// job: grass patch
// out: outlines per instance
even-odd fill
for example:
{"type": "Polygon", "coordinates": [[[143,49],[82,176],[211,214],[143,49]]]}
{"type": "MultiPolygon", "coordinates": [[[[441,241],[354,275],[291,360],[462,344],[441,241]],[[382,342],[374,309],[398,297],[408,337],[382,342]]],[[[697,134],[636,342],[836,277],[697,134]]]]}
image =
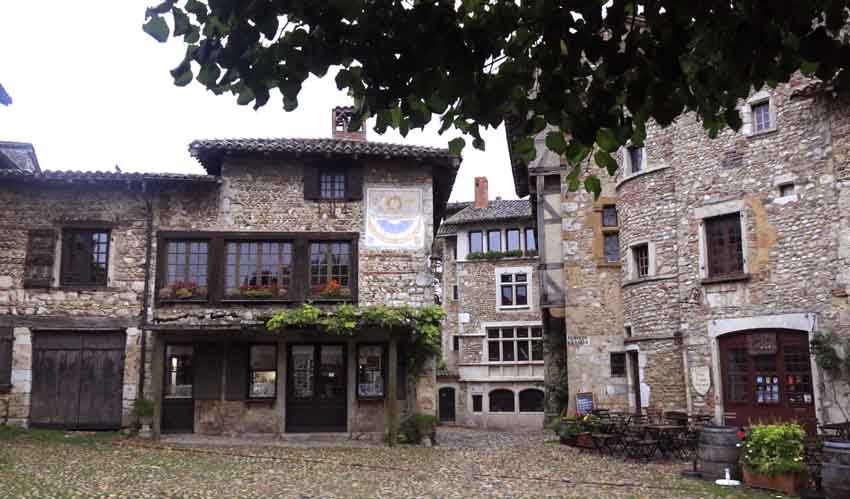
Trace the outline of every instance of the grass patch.
{"type": "Polygon", "coordinates": [[[69,444],[76,445],[94,445],[110,442],[120,437],[120,434],[116,432],[76,432],[70,431],[34,428],[28,429],[6,426],[0,426],[0,442],[19,443],[69,444]]]}

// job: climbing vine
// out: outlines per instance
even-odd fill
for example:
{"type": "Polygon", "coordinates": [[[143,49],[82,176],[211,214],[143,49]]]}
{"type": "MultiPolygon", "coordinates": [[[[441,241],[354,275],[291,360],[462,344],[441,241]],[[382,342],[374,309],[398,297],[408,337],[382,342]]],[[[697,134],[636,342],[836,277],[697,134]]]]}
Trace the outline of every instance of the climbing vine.
{"type": "Polygon", "coordinates": [[[838,383],[846,385],[847,391],[842,395],[846,397],[850,392],[850,339],[844,339],[831,332],[818,332],[811,341],[811,350],[817,365],[831,376],[834,382],[825,384],[832,388],[834,401],[846,419],[850,419],[850,401],[845,401],[844,406],[840,402],[840,395],[837,388],[838,383]]]}
{"type": "Polygon", "coordinates": [[[289,329],[315,328],[325,334],[341,336],[351,336],[359,329],[366,327],[397,328],[409,329],[412,333],[406,348],[408,372],[414,375],[418,374],[429,357],[439,355],[441,348],[441,325],[446,313],[441,307],[434,305],[420,307],[375,305],[359,308],[351,304],[343,304],[330,311],[326,311],[312,304],[305,304],[298,308],[286,309],[278,312],[267,321],[267,328],[271,331],[283,331],[289,329]]]}

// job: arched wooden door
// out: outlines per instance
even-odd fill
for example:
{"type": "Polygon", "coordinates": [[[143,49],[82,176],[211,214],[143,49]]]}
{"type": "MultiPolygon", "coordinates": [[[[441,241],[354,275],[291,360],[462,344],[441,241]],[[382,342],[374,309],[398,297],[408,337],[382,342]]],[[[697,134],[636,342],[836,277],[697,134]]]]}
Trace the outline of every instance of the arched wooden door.
{"type": "Polygon", "coordinates": [[[755,330],[726,335],[719,338],[719,346],[724,408],[724,420],[727,425],[745,426],[762,423],[797,421],[804,425],[809,432],[815,432],[814,394],[810,358],[808,336],[805,332],[782,330],[755,330]]]}
{"type": "Polygon", "coordinates": [[[439,390],[439,418],[441,422],[455,422],[455,389],[451,387],[444,387],[439,390]]]}

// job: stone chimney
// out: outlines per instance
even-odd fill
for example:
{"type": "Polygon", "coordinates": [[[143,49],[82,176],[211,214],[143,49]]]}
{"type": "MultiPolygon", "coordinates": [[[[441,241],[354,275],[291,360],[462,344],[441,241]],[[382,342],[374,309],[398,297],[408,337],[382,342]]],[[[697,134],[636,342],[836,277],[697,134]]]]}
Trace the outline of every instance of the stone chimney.
{"type": "Polygon", "coordinates": [[[475,177],[475,193],[474,208],[479,209],[487,209],[489,201],[488,192],[488,182],[487,177],[475,177]]]}
{"type": "Polygon", "coordinates": [[[332,137],[335,139],[366,141],[366,133],[365,122],[361,124],[360,129],[355,131],[349,131],[349,125],[353,117],[355,109],[351,106],[338,106],[333,109],[332,114],[332,137]]]}

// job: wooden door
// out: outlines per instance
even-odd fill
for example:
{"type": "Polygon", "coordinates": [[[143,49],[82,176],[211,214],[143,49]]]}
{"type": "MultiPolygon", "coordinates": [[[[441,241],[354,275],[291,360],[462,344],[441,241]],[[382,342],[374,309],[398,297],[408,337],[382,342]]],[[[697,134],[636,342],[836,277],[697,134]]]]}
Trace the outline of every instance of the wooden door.
{"type": "Polygon", "coordinates": [[[347,400],[346,351],[344,345],[314,344],[301,344],[289,346],[288,372],[288,387],[286,425],[286,432],[344,432],[347,428],[347,400]]]}
{"type": "Polygon", "coordinates": [[[451,387],[444,387],[439,390],[439,418],[441,422],[455,422],[455,389],[451,387]]]}
{"type": "Polygon", "coordinates": [[[37,427],[52,427],[70,429],[117,429],[121,427],[123,387],[125,333],[36,332],[33,338],[33,370],[30,424],[37,427]]]}
{"type": "Polygon", "coordinates": [[[724,420],[727,425],[745,426],[761,423],[796,421],[802,423],[810,433],[815,430],[814,397],[808,339],[807,333],[782,330],[757,330],[722,336],[719,341],[724,403],[724,420]]]}
{"type": "Polygon", "coordinates": [[[194,383],[195,379],[194,360],[195,349],[192,344],[184,345],[166,345],[165,354],[161,427],[163,432],[192,432],[194,428],[194,383]]]}

